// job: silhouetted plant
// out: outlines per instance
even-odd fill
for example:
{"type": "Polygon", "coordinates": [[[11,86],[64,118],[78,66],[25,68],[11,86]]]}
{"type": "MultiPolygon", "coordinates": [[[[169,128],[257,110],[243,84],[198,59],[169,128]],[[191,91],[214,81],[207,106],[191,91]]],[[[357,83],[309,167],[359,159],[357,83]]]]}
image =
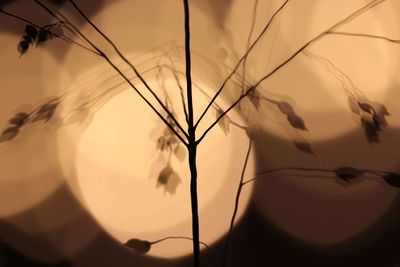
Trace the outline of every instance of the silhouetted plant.
{"type": "MultiPolygon", "coordinates": [[[[246,63],[249,55],[290,1],[285,0],[267,21],[259,35],[251,42],[254,29],[258,0],[254,3],[254,14],[246,50],[212,97],[208,96],[209,102],[196,122],[193,118],[193,88],[191,64],[189,0],[183,0],[184,12],[185,46],[185,60],[186,98],[175,68],[172,68],[180,92],[186,123],[186,130],[177,120],[172,105],[167,100],[163,102],[142,76],[132,62],[128,60],[108,36],[100,30],[73,0],[66,0],[77,12],[113,49],[145,87],[161,108],[160,112],[136,86],[120,66],[115,64],[98,46],[64,15],[56,13],[40,0],[33,1],[54,18],[54,23],[41,26],[10,12],[0,9],[0,13],[17,19],[26,24],[21,40],[17,45],[17,49],[21,56],[26,54],[30,48],[42,45],[56,37],[87,50],[105,60],[139,96],[164,124],[165,128],[162,134],[157,140],[155,146],[162,153],[168,153],[168,162],[159,174],[157,182],[166,192],[173,194],[180,179],[170,163],[171,155],[181,161],[185,160],[187,154],[191,177],[190,186],[192,217],[192,238],[184,237],[169,237],[153,242],[137,239],[130,239],[125,245],[139,253],[147,253],[153,244],[172,238],[191,239],[193,246],[193,262],[195,267],[200,267],[200,249],[197,189],[197,148],[217,123],[225,134],[229,133],[231,124],[249,132],[249,145],[236,197],[234,210],[224,252],[226,265],[230,236],[236,216],[243,186],[262,176],[272,173],[288,171],[328,173],[346,184],[351,184],[354,179],[361,179],[366,175],[374,176],[395,187],[400,187],[400,173],[360,169],[349,166],[329,170],[312,168],[290,167],[265,171],[248,180],[244,180],[244,172],[247,166],[252,144],[252,130],[233,121],[227,114],[236,107],[241,108],[241,102],[246,98],[254,109],[260,112],[263,101],[275,106],[277,111],[284,116],[287,124],[297,131],[309,131],[304,120],[291,103],[282,100],[265,97],[258,87],[265,81],[301,54],[318,61],[340,82],[348,100],[350,110],[359,117],[365,136],[369,143],[378,143],[380,134],[387,125],[386,117],[389,113],[386,107],[381,103],[369,100],[354,84],[351,79],[340,70],[329,60],[316,55],[307,50],[313,44],[327,35],[341,35],[380,39],[396,43],[400,41],[380,36],[341,32],[336,29],[386,0],[372,0],[359,9],[312,38],[275,67],[253,83],[246,82],[246,63]],[[224,110],[216,102],[229,81],[239,78],[241,95],[224,110]],[[211,107],[215,112],[215,120],[201,133],[197,132],[198,126],[211,107]],[[73,40],[66,32],[81,39],[82,43],[73,40]],[[237,74],[241,65],[243,69],[242,78],[237,74]],[[181,148],[186,147],[186,152],[181,148]]],[[[12,141],[27,123],[40,122],[47,122],[52,119],[60,103],[60,98],[56,98],[36,108],[30,113],[21,112],[16,114],[9,120],[9,124],[0,136],[0,142],[12,141]]],[[[292,142],[296,148],[305,153],[314,154],[312,147],[306,139],[292,142]]],[[[77,108],[75,112],[88,111],[88,102],[77,108]]]]}
{"type": "Polygon", "coordinates": [[[370,101],[360,89],[356,87],[351,78],[336,66],[328,59],[315,55],[315,54],[305,50],[303,54],[312,59],[319,61],[341,84],[344,91],[348,98],[349,109],[356,115],[360,117],[361,126],[364,130],[365,136],[369,143],[379,143],[379,135],[388,125],[386,120],[386,116],[391,116],[385,106],[377,101],[370,101]]]}

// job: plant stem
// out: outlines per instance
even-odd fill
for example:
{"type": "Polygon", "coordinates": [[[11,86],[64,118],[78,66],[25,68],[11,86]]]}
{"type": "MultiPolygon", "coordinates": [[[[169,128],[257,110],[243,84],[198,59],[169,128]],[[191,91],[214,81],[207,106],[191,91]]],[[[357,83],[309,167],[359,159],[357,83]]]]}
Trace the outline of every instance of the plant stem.
{"type": "Polygon", "coordinates": [[[245,185],[243,181],[244,181],[245,173],[249,159],[252,146],[252,135],[250,135],[248,148],[245,159],[241,174],[240,180],[238,188],[236,195],[235,202],[234,210],[231,218],[229,230],[227,236],[223,253],[223,267],[227,266],[227,262],[229,251],[229,247],[230,239],[234,224],[237,214],[239,206],[240,198],[243,187],[245,185]]]}
{"type": "Polygon", "coordinates": [[[129,66],[137,76],[147,89],[152,95],[163,109],[174,122],[176,125],[182,132],[186,137],[188,137],[186,133],[180,124],[170,110],[166,107],[158,96],[154,91],[149,85],[136,68],[122,53],[113,41],[101,30],[96,26],[93,22],[79,7],[73,0],[68,0],[68,1],[78,12],[85,20],[87,22],[110,44],[118,55],[125,63],[129,65],[129,66]]]}
{"type": "Polygon", "coordinates": [[[200,252],[199,239],[200,241],[199,232],[199,220],[198,209],[197,186],[197,169],[196,162],[197,144],[191,144],[188,146],[189,154],[189,166],[191,175],[190,186],[191,205],[192,213],[192,228],[193,250],[193,267],[200,267],[200,252]]]}
{"type": "MultiPolygon", "coordinates": [[[[72,23],[66,18],[67,17],[62,16],[65,21],[70,25],[72,30],[78,35],[84,39],[99,55],[101,57],[120,75],[141,98],[156,114],[165,124],[176,136],[183,144],[188,145],[184,138],[178,132],[156,108],[139,90],[121,70],[117,65],[113,63],[109,57],[92,41],[84,34],[72,23]]],[[[32,0],[35,2],[47,12],[52,16],[59,21],[62,21],[57,15],[44,4],[37,0],[32,0]]],[[[186,136],[185,132],[182,133],[186,136]]]]}
{"type": "MultiPolygon", "coordinates": [[[[281,168],[271,169],[266,171],[260,172],[256,174],[251,178],[245,181],[241,181],[243,186],[247,184],[255,181],[261,177],[262,176],[274,173],[277,173],[285,171],[290,171],[311,172],[317,172],[326,173],[330,174],[335,175],[335,169],[311,168],[303,167],[302,167],[285,167],[281,168]]],[[[380,170],[366,169],[357,169],[362,173],[382,177],[382,175],[386,175],[394,172],[380,170]]]]}
{"type": "Polygon", "coordinates": [[[269,20],[261,32],[239,60],[232,71],[225,79],[218,90],[217,91],[210,102],[201,115],[196,123],[196,127],[198,125],[209,109],[212,105],[213,103],[221,93],[225,87],[227,83],[233,76],[237,71],[241,63],[247,58],[249,54],[256,45],[261,39],[270,27],[275,20],[276,18],[283,9],[289,2],[289,0],[286,0],[275,12],[269,20]]]}
{"type": "MultiPolygon", "coordinates": [[[[149,242],[153,245],[169,240],[174,240],[179,239],[188,240],[192,241],[193,239],[189,237],[181,236],[167,236],[169,237],[165,237],[154,241],[149,242]]],[[[210,246],[204,242],[200,241],[199,243],[208,249],[210,249],[210,246]]]]}
{"type": "Polygon", "coordinates": [[[377,35],[360,33],[345,32],[337,31],[330,31],[326,33],[332,35],[339,35],[351,37],[358,37],[376,39],[383,40],[394,43],[399,44],[400,44],[400,40],[399,39],[395,39],[389,38],[385,36],[381,36],[377,35]]]}
{"type": "Polygon", "coordinates": [[[191,66],[190,37],[190,26],[189,5],[188,0],[183,0],[184,10],[184,18],[185,40],[185,53],[186,71],[187,93],[188,115],[188,132],[189,136],[188,141],[189,167],[191,176],[190,183],[191,208],[192,212],[192,227],[193,249],[193,267],[200,267],[200,257],[199,234],[199,220],[198,209],[197,186],[197,169],[196,162],[197,146],[193,116],[193,106],[192,89],[191,66]]]}
{"type": "Polygon", "coordinates": [[[331,26],[331,27],[312,38],[292,54],[285,60],[274,68],[267,74],[261,78],[247,89],[244,94],[243,94],[235,101],[206,129],[200,137],[197,142],[201,142],[212,128],[230,111],[237,106],[240,101],[247,96],[254,90],[263,82],[283,68],[307,48],[330,33],[335,31],[338,28],[346,24],[367,11],[376,6],[386,1],[387,0],[373,0],[368,3],[361,8],[357,10],[338,22],[331,26]]]}

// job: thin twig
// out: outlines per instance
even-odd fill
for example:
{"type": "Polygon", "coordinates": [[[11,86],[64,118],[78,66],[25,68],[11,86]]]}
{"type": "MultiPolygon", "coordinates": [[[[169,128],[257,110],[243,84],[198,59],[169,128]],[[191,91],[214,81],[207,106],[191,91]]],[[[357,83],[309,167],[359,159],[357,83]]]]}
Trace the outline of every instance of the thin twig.
{"type": "MultiPolygon", "coordinates": [[[[296,167],[287,167],[283,168],[278,168],[265,171],[258,173],[251,178],[243,182],[243,186],[256,180],[262,176],[273,173],[285,171],[293,171],[314,172],[329,173],[334,174],[338,170],[336,169],[328,169],[316,168],[296,167]]],[[[367,169],[358,169],[361,173],[368,174],[381,177],[384,175],[392,173],[393,172],[386,171],[367,169]]]]}
{"type": "Polygon", "coordinates": [[[176,73],[176,69],[172,59],[171,56],[168,56],[170,62],[172,67],[170,69],[171,72],[174,77],[175,80],[180,92],[181,101],[183,110],[184,112],[185,118],[187,123],[189,122],[188,115],[188,113],[186,105],[185,98],[182,86],[180,83],[179,79],[176,73]]]}
{"type": "MultiPolygon", "coordinates": [[[[241,129],[246,130],[248,129],[248,127],[240,124],[234,121],[230,118],[228,117],[230,123],[235,126],[241,129]]],[[[211,96],[208,95],[204,89],[197,85],[198,84],[193,83],[193,84],[204,96],[210,100],[211,100],[211,96]]],[[[218,110],[222,110],[222,108],[218,103],[214,102],[213,105],[214,108],[218,110]]]]}
{"type": "Polygon", "coordinates": [[[303,54],[309,58],[313,60],[319,61],[325,68],[325,69],[333,75],[335,79],[337,79],[341,85],[347,97],[352,98],[365,98],[365,96],[363,92],[355,85],[351,78],[335,65],[333,62],[326,58],[317,55],[313,53],[308,50],[303,50],[303,54]]]}
{"type": "Polygon", "coordinates": [[[236,64],[234,68],[231,73],[227,76],[220,87],[199,118],[195,125],[196,128],[200,122],[205,115],[212,104],[220,94],[223,90],[226,84],[237,71],[240,65],[249,54],[255,46],[264,35],[269,28],[272,23],[275,19],[278,14],[282,11],[284,7],[288,4],[289,0],[287,0],[279,7],[281,8],[277,9],[268,22],[264,28],[252,44],[247,50],[245,53],[236,64]]]}
{"type": "MultiPolygon", "coordinates": [[[[255,24],[257,16],[257,9],[259,1],[260,0],[255,0],[253,11],[252,21],[248,37],[247,41],[246,50],[247,48],[247,52],[250,48],[251,37],[252,37],[255,26],[255,24]]],[[[240,93],[244,93],[246,80],[245,81],[246,75],[246,69],[247,61],[248,57],[245,57],[243,61],[242,82],[241,87],[243,91],[240,93]]]]}
{"type": "Polygon", "coordinates": [[[0,7],[0,12],[4,14],[19,20],[23,22],[27,23],[36,27],[37,28],[42,28],[42,27],[38,25],[33,22],[19,16],[15,14],[13,14],[4,10],[1,8],[0,7]]]}
{"type": "MultiPolygon", "coordinates": [[[[183,239],[193,241],[193,239],[189,237],[181,236],[170,236],[168,237],[162,238],[158,240],[153,241],[149,242],[153,245],[167,240],[176,239],[183,239]]],[[[210,246],[204,242],[200,241],[199,242],[199,243],[206,247],[208,249],[210,249],[210,246]]]]}
{"type": "MultiPolygon", "coordinates": [[[[58,33],[51,32],[51,34],[67,42],[75,45],[93,53],[100,56],[100,54],[93,50],[77,42],[66,36],[57,34],[58,33]]],[[[0,9],[0,13],[2,13],[6,15],[16,19],[22,22],[24,22],[37,28],[41,29],[44,28],[31,21],[21,17],[17,15],[6,11],[2,9],[0,9]]]]}
{"type": "Polygon", "coordinates": [[[164,104],[154,91],[148,84],[136,68],[121,52],[112,40],[94,24],[90,18],[85,14],[73,0],[68,0],[68,1],[78,12],[96,31],[112,46],[116,53],[120,56],[123,61],[129,65],[134,72],[136,74],[147,89],[153,96],[159,104],[173,121],[183,134],[188,138],[188,135],[177,120],[164,104]]]}
{"type": "Polygon", "coordinates": [[[367,11],[371,8],[387,0],[374,0],[351,14],[342,20],[336,23],[332,26],[326,30],[322,32],[307,42],[284,61],[250,87],[247,91],[243,94],[226,110],[216,119],[216,121],[211,124],[200,137],[197,142],[200,143],[210,130],[231,110],[244,98],[247,96],[264,81],[280,70],[290,62],[299,54],[305,49],[312,44],[323,37],[329,32],[333,31],[337,28],[347,23],[356,17],[367,11]]]}
{"type": "Polygon", "coordinates": [[[236,217],[237,215],[241,193],[244,185],[243,180],[244,182],[245,171],[246,171],[249,159],[252,146],[252,136],[250,136],[249,139],[249,143],[245,159],[240,178],[240,180],[235,200],[234,210],[231,218],[230,225],[225,242],[225,245],[223,255],[223,265],[221,266],[227,266],[227,260],[229,252],[229,246],[231,235],[236,217]]]}
{"type": "Polygon", "coordinates": [[[400,39],[394,39],[383,36],[375,35],[371,34],[357,33],[344,32],[338,31],[330,31],[326,34],[335,35],[349,36],[356,37],[360,37],[376,39],[384,40],[390,42],[398,44],[400,44],[400,39]]]}
{"type": "MultiPolygon", "coordinates": [[[[113,69],[117,71],[120,75],[135,91],[142,99],[157,115],[177,137],[186,147],[187,145],[186,141],[183,138],[174,128],[150,102],[135,86],[115,64],[110,60],[108,56],[87,37],[74,25],[71,23],[69,23],[73,30],[78,34],[94,49],[100,54],[113,69]]],[[[38,0],[33,0],[44,9],[55,18],[61,21],[56,14],[38,0]]]]}

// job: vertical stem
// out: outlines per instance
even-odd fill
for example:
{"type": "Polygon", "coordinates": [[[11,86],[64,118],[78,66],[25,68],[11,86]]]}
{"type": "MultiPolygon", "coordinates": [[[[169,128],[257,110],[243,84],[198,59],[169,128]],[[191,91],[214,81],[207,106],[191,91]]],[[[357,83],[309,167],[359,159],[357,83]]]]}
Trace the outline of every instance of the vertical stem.
{"type": "Polygon", "coordinates": [[[198,209],[197,186],[197,172],[196,159],[197,147],[195,131],[196,131],[193,120],[193,107],[192,90],[191,67],[190,37],[189,5],[188,0],[183,0],[184,8],[184,18],[185,40],[185,51],[186,71],[187,93],[188,115],[188,133],[189,135],[188,142],[189,166],[191,175],[190,186],[191,205],[192,215],[192,227],[193,249],[193,267],[200,267],[200,256],[199,233],[199,220],[198,209]]]}
{"type": "Polygon", "coordinates": [[[183,0],[184,4],[185,22],[185,48],[186,70],[187,91],[188,107],[188,123],[189,131],[191,130],[193,131],[192,135],[194,135],[193,118],[193,111],[192,90],[191,65],[190,39],[190,31],[189,10],[189,5],[188,0],[183,0]]]}
{"type": "Polygon", "coordinates": [[[189,145],[189,165],[191,174],[190,191],[191,197],[192,219],[192,228],[193,250],[193,267],[200,267],[200,260],[199,227],[198,203],[197,194],[197,172],[196,161],[197,145],[195,144],[193,145],[189,145]]]}

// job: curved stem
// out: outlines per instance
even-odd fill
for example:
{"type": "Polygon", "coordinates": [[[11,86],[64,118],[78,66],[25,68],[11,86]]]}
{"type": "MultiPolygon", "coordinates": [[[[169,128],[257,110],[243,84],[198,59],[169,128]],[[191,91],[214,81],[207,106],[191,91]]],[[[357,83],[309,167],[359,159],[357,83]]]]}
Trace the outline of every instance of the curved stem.
{"type": "MultiPolygon", "coordinates": [[[[335,174],[336,169],[328,169],[316,168],[296,167],[286,167],[284,168],[278,168],[265,171],[258,173],[251,178],[243,182],[243,186],[254,181],[260,177],[261,176],[277,172],[286,171],[299,171],[318,172],[335,174]]],[[[365,169],[357,169],[362,173],[364,173],[376,176],[382,177],[382,175],[386,175],[394,172],[377,170],[365,169]]]]}
{"type": "Polygon", "coordinates": [[[240,180],[235,200],[234,210],[231,218],[230,225],[225,243],[224,251],[223,256],[223,263],[222,267],[227,266],[227,262],[229,251],[229,247],[231,235],[236,217],[238,211],[240,198],[241,194],[244,184],[243,182],[251,150],[252,144],[252,139],[251,136],[249,139],[249,143],[245,159],[240,178],[240,180]]]}
{"type": "Polygon", "coordinates": [[[336,31],[330,31],[326,33],[332,35],[339,35],[353,37],[360,37],[367,38],[378,39],[394,43],[399,44],[400,44],[400,39],[394,39],[383,36],[368,34],[359,33],[355,33],[336,31]]]}
{"type": "Polygon", "coordinates": [[[184,91],[180,83],[179,77],[178,77],[175,65],[171,57],[169,56],[168,58],[171,64],[171,66],[172,67],[168,68],[172,74],[179,89],[181,100],[182,107],[185,117],[187,124],[189,120],[188,117],[188,113],[185,100],[184,91]]]}
{"type": "Polygon", "coordinates": [[[289,63],[299,54],[310,45],[319,40],[330,32],[347,23],[363,13],[374,7],[379,4],[380,4],[387,0],[374,0],[365,5],[361,8],[352,13],[348,16],[335,24],[326,30],[322,32],[307,42],[297,50],[285,60],[277,66],[271,71],[260,79],[254,84],[243,94],[226,110],[209,126],[201,136],[197,142],[201,142],[210,130],[230,111],[244,98],[250,94],[256,88],[267,79],[277,72],[289,63]]]}
{"type": "Polygon", "coordinates": [[[200,122],[207,112],[212,105],[213,103],[223,90],[226,84],[232,77],[237,71],[241,63],[244,61],[255,46],[264,35],[265,33],[269,28],[272,23],[275,19],[278,14],[282,11],[284,7],[288,4],[289,0],[286,0],[280,7],[272,16],[262,31],[255,40],[245,53],[240,59],[232,71],[225,79],[220,87],[199,118],[195,125],[196,128],[200,122]]]}
{"type": "Polygon", "coordinates": [[[0,7],[0,12],[6,15],[14,18],[21,21],[34,26],[37,28],[42,28],[42,27],[31,21],[14,14],[6,11],[1,8],[0,7]]]}
{"type": "MultiPolygon", "coordinates": [[[[165,124],[177,137],[183,144],[187,146],[186,142],[183,138],[174,128],[163,116],[150,102],[136,87],[124,73],[112,62],[108,56],[85,35],[79,30],[76,26],[69,22],[69,24],[76,33],[80,36],[94,49],[99,53],[101,57],[103,57],[106,61],[131,87],[140,97],[156,114],[165,124]]],[[[34,0],[35,2],[51,15],[58,20],[61,21],[61,19],[53,12],[46,6],[38,0],[34,0]]]]}
{"type": "MultiPolygon", "coordinates": [[[[167,240],[176,239],[181,239],[193,241],[193,238],[182,236],[168,236],[170,237],[166,237],[153,241],[149,242],[153,245],[167,240]]],[[[199,243],[208,249],[210,249],[210,246],[207,244],[201,241],[199,241],[199,243]]]]}
{"type": "MultiPolygon", "coordinates": [[[[99,56],[100,56],[100,54],[93,50],[77,42],[66,36],[51,32],[53,33],[51,34],[67,42],[82,48],[99,56]]],[[[0,13],[2,13],[8,16],[16,19],[22,22],[24,22],[37,28],[41,29],[44,28],[31,21],[21,17],[17,15],[6,11],[2,9],[0,9],[0,13]]]]}

